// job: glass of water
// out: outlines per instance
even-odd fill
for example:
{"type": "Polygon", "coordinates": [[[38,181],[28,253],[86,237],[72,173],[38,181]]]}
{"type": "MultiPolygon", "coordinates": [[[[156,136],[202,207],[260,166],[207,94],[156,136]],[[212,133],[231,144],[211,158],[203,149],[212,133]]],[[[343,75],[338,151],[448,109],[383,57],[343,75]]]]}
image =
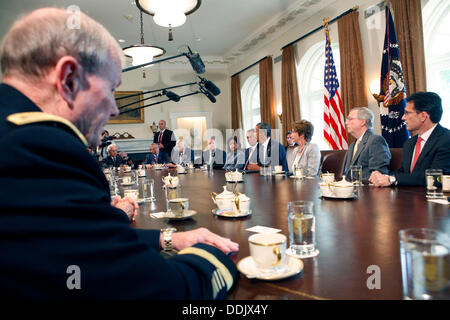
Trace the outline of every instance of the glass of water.
{"type": "Polygon", "coordinates": [[[352,165],[350,168],[351,177],[351,181],[354,185],[356,187],[362,186],[362,166],[360,165],[352,165]]]}
{"type": "Polygon", "coordinates": [[[450,259],[450,241],[448,235],[433,229],[418,228],[401,230],[399,233],[403,291],[404,299],[409,300],[415,299],[426,300],[431,300],[450,299],[450,281],[449,277],[450,259]]]}
{"type": "Polygon", "coordinates": [[[312,201],[294,201],[288,203],[288,222],[289,232],[290,246],[287,252],[290,255],[301,258],[305,258],[317,256],[319,252],[315,247],[315,224],[314,205],[312,201]]]}
{"type": "Polygon", "coordinates": [[[146,202],[153,202],[156,200],[154,194],[154,179],[148,178],[143,178],[140,184],[140,190],[141,198],[146,202]]]}

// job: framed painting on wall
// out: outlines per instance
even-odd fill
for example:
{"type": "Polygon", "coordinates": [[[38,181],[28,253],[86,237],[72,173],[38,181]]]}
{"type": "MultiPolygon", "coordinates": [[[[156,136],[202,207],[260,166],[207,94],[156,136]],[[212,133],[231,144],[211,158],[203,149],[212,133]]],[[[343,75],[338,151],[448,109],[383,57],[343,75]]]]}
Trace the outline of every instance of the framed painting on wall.
{"type": "MultiPolygon", "coordinates": [[[[143,105],[143,101],[138,102],[138,103],[131,104],[131,103],[138,101],[143,99],[142,91],[115,91],[115,99],[131,95],[138,94],[134,96],[127,98],[116,100],[117,108],[118,106],[120,112],[137,108],[143,105]],[[130,104],[131,105],[125,107],[120,110],[120,107],[130,104]]],[[[108,124],[140,123],[144,123],[144,109],[140,109],[118,115],[117,117],[111,118],[108,124]]]]}

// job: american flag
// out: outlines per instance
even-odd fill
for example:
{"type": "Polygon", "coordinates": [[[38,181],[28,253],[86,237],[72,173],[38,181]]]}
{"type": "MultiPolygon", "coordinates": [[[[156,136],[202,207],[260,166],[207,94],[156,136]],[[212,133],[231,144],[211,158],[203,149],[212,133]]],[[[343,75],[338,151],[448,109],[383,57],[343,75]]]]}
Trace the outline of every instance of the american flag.
{"type": "Polygon", "coordinates": [[[324,137],[333,150],[342,150],[348,148],[346,133],[344,127],[344,120],[342,102],[338,91],[339,83],[336,72],[329,36],[328,26],[326,26],[326,37],[325,54],[326,58],[325,62],[324,79],[324,100],[325,104],[324,113],[324,137]]]}

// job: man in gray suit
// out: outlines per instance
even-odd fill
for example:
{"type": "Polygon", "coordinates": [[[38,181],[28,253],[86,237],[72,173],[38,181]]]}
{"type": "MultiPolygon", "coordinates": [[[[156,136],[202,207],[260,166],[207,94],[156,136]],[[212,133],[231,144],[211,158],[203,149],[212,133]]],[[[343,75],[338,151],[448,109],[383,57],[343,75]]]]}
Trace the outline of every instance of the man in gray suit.
{"type": "Polygon", "coordinates": [[[383,137],[375,134],[372,130],[374,115],[370,109],[363,107],[358,108],[353,108],[350,112],[346,120],[346,124],[347,130],[356,140],[350,145],[346,156],[344,174],[348,181],[350,178],[350,167],[353,165],[362,165],[362,177],[363,181],[367,181],[373,171],[378,171],[386,174],[388,173],[391,156],[388,145],[383,137]]]}

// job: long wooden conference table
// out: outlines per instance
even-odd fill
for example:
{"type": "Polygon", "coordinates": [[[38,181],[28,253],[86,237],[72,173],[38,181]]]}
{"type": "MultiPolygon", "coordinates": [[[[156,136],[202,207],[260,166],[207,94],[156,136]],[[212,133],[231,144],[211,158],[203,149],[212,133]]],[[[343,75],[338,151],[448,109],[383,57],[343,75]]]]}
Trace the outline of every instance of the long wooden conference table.
{"type": "Polygon", "coordinates": [[[285,176],[276,176],[266,177],[255,174],[244,175],[244,181],[237,184],[236,190],[251,198],[252,215],[241,218],[229,218],[213,215],[212,210],[216,207],[210,196],[211,192],[221,193],[226,182],[223,170],[214,170],[213,176],[197,169],[187,174],[178,175],[182,189],[182,196],[190,199],[190,209],[196,210],[197,214],[190,219],[181,221],[151,218],[150,213],[165,211],[166,207],[161,178],[169,174],[176,175],[176,170],[147,171],[148,178],[155,178],[155,188],[156,202],[141,204],[134,227],[146,229],[158,229],[173,225],[178,231],[187,231],[201,227],[205,227],[216,233],[239,243],[240,251],[230,257],[236,263],[249,255],[248,237],[253,234],[245,229],[258,225],[281,229],[281,233],[288,237],[288,202],[296,200],[309,200],[314,202],[316,221],[316,241],[320,254],[315,258],[302,259],[305,267],[301,273],[289,278],[275,281],[267,281],[248,279],[243,275],[229,295],[229,299],[249,300],[258,299],[282,300],[293,299],[403,299],[398,234],[399,230],[407,228],[432,228],[450,234],[449,206],[426,201],[425,188],[415,187],[393,188],[379,188],[364,186],[360,188],[358,199],[350,200],[321,199],[318,183],[318,179],[295,180],[285,176]],[[378,266],[381,278],[381,289],[368,289],[367,281],[374,271],[367,267],[378,266]]]}

